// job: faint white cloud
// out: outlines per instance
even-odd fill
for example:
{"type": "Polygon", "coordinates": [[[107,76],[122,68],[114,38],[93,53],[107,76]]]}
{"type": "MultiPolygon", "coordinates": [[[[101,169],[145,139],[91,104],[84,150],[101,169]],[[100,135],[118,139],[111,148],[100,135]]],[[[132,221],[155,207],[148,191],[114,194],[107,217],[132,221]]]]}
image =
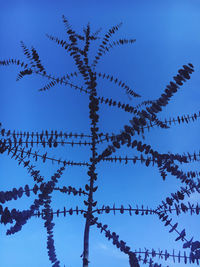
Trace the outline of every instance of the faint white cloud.
{"type": "Polygon", "coordinates": [[[97,248],[102,250],[106,253],[113,257],[120,259],[126,259],[127,261],[127,255],[126,255],[118,249],[116,249],[112,247],[108,246],[110,245],[106,245],[103,243],[98,243],[98,244],[97,248]]]}
{"type": "Polygon", "coordinates": [[[102,243],[99,243],[98,245],[100,249],[105,250],[109,250],[109,247],[102,243]]]}

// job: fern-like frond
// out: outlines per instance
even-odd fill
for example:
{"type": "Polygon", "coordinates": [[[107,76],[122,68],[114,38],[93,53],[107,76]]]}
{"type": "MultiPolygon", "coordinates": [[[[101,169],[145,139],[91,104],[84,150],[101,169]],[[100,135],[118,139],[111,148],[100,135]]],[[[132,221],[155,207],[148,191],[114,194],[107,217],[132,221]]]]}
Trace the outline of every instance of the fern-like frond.
{"type": "Polygon", "coordinates": [[[22,40],[20,43],[23,50],[24,55],[25,55],[30,62],[32,68],[34,69],[35,67],[41,72],[42,72],[46,73],[45,69],[41,63],[40,58],[39,60],[39,56],[35,48],[33,47],[32,46],[31,50],[29,50],[22,40]]]}
{"type": "Polygon", "coordinates": [[[101,57],[101,54],[106,54],[106,51],[107,53],[110,49],[115,47],[115,46],[127,44],[132,44],[136,42],[136,39],[120,39],[116,41],[111,42],[113,43],[108,43],[108,45],[103,48],[105,49],[101,51],[100,55],[101,57]]]}
{"type": "Polygon", "coordinates": [[[19,189],[13,188],[11,192],[11,190],[7,191],[3,192],[5,191],[0,191],[0,203],[4,204],[5,202],[18,199],[19,198],[21,198],[24,193],[29,197],[30,195],[30,191],[32,190],[30,190],[28,185],[25,185],[24,188],[24,190],[21,186],[19,189]]]}
{"type": "Polygon", "coordinates": [[[23,50],[24,55],[26,56],[30,63],[33,68],[34,66],[34,62],[32,58],[32,53],[31,52],[26,46],[22,40],[20,43],[20,44],[23,50]]]}
{"type": "Polygon", "coordinates": [[[169,218],[169,215],[165,215],[167,214],[163,212],[161,212],[157,214],[160,220],[165,223],[165,226],[168,226],[172,228],[169,231],[169,233],[173,233],[171,232],[175,231],[177,235],[178,233],[178,237],[174,240],[176,241],[181,240],[182,242],[185,241],[187,242],[185,229],[184,228],[181,232],[177,230],[178,223],[172,224],[172,218],[169,218]]]}
{"type": "Polygon", "coordinates": [[[72,45],[76,45],[77,43],[77,35],[75,31],[73,30],[72,29],[72,28],[68,21],[64,15],[62,15],[62,19],[66,29],[66,33],[67,33],[69,37],[69,41],[70,40],[72,45]]]}
{"type": "Polygon", "coordinates": [[[56,81],[51,81],[51,82],[47,84],[43,87],[37,90],[40,91],[47,91],[48,90],[57,84],[59,83],[56,81]]]}
{"type": "Polygon", "coordinates": [[[35,66],[37,67],[39,71],[44,73],[45,75],[46,73],[46,71],[44,67],[41,63],[41,59],[40,61],[39,56],[35,48],[33,46],[31,49],[32,54],[32,58],[35,62],[35,66]]]}
{"type": "Polygon", "coordinates": [[[145,106],[150,105],[154,103],[154,100],[146,100],[144,101],[143,101],[139,104],[136,106],[135,105],[135,109],[138,109],[142,107],[143,106],[145,106]]]}
{"type": "Polygon", "coordinates": [[[187,123],[187,124],[192,121],[193,122],[200,118],[200,111],[199,111],[197,112],[196,112],[192,114],[188,115],[190,114],[186,115],[180,115],[175,118],[175,117],[169,119],[165,119],[164,121],[166,125],[167,125],[167,124],[171,126],[172,124],[172,122],[175,126],[177,122],[179,124],[183,123],[187,123]]]}
{"type": "Polygon", "coordinates": [[[65,48],[66,51],[71,45],[69,44],[65,41],[61,40],[58,38],[48,34],[46,34],[46,37],[53,41],[54,41],[59,45],[60,45],[65,48]]]}
{"type": "MultiPolygon", "coordinates": [[[[167,196],[164,202],[163,200],[162,203],[154,210],[157,212],[164,211],[168,209],[170,213],[170,210],[171,208],[174,203],[174,202],[179,203],[179,202],[184,200],[186,195],[187,195],[189,198],[191,194],[195,192],[194,190],[194,186],[189,186],[184,187],[181,187],[177,192],[169,194],[171,195],[169,196],[167,196]]],[[[196,185],[199,187],[200,187],[200,182],[196,185]]],[[[181,208],[183,207],[184,209],[183,203],[181,203],[181,208]]],[[[184,210],[183,211],[184,213],[184,210]]]]}
{"type": "MultiPolygon", "coordinates": [[[[66,85],[68,85],[72,88],[79,90],[80,92],[84,92],[88,94],[89,92],[88,90],[84,89],[82,88],[84,87],[80,87],[73,84],[69,82],[65,81],[65,78],[61,79],[63,78],[57,78],[49,74],[48,75],[43,73],[35,72],[38,74],[49,79],[50,80],[52,80],[54,82],[66,85]]],[[[54,86],[56,84],[52,84],[49,88],[54,86]]],[[[44,90],[40,90],[42,89],[44,88],[42,88],[40,89],[39,90],[39,91],[43,91],[44,90]]],[[[48,85],[46,89],[47,91],[48,89],[48,85]]],[[[75,74],[71,74],[74,76],[75,76],[75,74]]]]}
{"type": "Polygon", "coordinates": [[[0,61],[0,65],[4,66],[13,65],[17,65],[25,68],[29,67],[27,66],[29,65],[20,60],[14,59],[9,59],[7,60],[2,60],[0,61]]]}
{"type": "Polygon", "coordinates": [[[170,82],[170,83],[165,90],[165,93],[161,95],[161,97],[152,104],[151,107],[146,108],[146,110],[150,113],[155,115],[155,113],[157,113],[161,111],[163,106],[166,106],[173,95],[173,94],[177,92],[177,91],[183,83],[190,79],[190,73],[191,75],[194,71],[193,66],[191,63],[188,63],[188,65],[183,65],[183,69],[178,70],[179,74],[178,75],[173,77],[175,82],[170,82]]]}
{"type": "Polygon", "coordinates": [[[42,217],[45,221],[44,226],[46,227],[47,231],[47,247],[49,259],[54,266],[60,266],[60,261],[57,260],[57,256],[56,255],[54,242],[53,235],[53,228],[55,224],[52,222],[53,218],[52,214],[51,216],[52,210],[50,206],[51,200],[51,196],[45,197],[44,198],[44,208],[45,206],[44,212],[44,216],[42,217]]]}
{"type": "Polygon", "coordinates": [[[94,62],[93,60],[92,67],[94,67],[95,68],[99,60],[102,55],[103,50],[104,51],[107,44],[111,36],[118,31],[119,28],[121,27],[122,23],[121,23],[117,25],[112,27],[105,35],[103,39],[102,43],[99,47],[97,54],[95,57],[94,62]]]}
{"type": "Polygon", "coordinates": [[[65,75],[60,78],[59,78],[61,82],[60,82],[61,84],[63,80],[64,81],[67,79],[68,80],[74,77],[76,77],[80,74],[76,72],[76,71],[65,75]]]}
{"type": "Polygon", "coordinates": [[[134,97],[141,97],[140,95],[136,93],[128,86],[123,82],[117,78],[112,76],[112,75],[107,74],[99,72],[100,73],[97,73],[95,72],[96,75],[99,75],[97,76],[103,79],[107,79],[112,82],[113,82],[122,88],[126,90],[127,94],[129,94],[134,97]]]}
{"type": "Polygon", "coordinates": [[[31,75],[33,73],[32,69],[26,69],[24,70],[19,72],[18,77],[17,75],[16,81],[18,81],[24,77],[26,75],[31,75]]]}

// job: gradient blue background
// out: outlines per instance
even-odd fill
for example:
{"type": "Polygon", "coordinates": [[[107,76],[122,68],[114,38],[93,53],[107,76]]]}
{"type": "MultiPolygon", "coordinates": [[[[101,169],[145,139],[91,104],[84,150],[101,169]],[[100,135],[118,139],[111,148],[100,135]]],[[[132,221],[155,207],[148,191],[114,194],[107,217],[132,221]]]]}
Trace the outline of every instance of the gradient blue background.
{"type": "MultiPolygon", "coordinates": [[[[93,32],[102,27],[101,36],[110,28],[122,21],[123,25],[112,39],[127,38],[137,38],[133,45],[120,46],[110,50],[99,62],[97,71],[114,75],[126,83],[143,97],[130,100],[122,89],[106,80],[98,79],[97,91],[100,96],[111,97],[115,100],[135,105],[144,100],[153,100],[158,98],[181,66],[190,62],[194,65],[195,71],[190,80],[184,84],[159,116],[163,119],[199,111],[200,95],[199,89],[200,75],[200,2],[195,0],[137,1],[76,1],[1,1],[0,18],[0,59],[14,58],[26,60],[20,45],[21,40],[29,47],[34,46],[38,52],[41,60],[48,73],[59,77],[76,70],[75,64],[65,50],[46,38],[45,33],[51,34],[65,40],[67,38],[61,16],[65,15],[74,29],[80,33],[89,21],[93,32]]],[[[49,81],[36,75],[28,76],[16,83],[15,77],[20,70],[17,66],[0,67],[0,84],[1,102],[0,107],[1,121],[6,130],[38,131],[55,129],[73,133],[77,132],[90,133],[90,125],[88,107],[88,96],[67,86],[56,86],[46,92],[37,91],[49,81]]],[[[99,206],[116,204],[114,206],[143,205],[154,209],[172,192],[176,192],[182,184],[169,174],[164,182],[156,168],[143,166],[139,162],[135,165],[103,162],[98,165],[98,191],[94,194],[99,206]]],[[[174,242],[177,235],[173,233],[169,234],[169,229],[155,216],[133,216],[117,214],[99,215],[100,221],[109,225],[109,229],[116,232],[133,250],[141,248],[168,250],[170,254],[174,248],[176,253],[182,249],[182,241],[174,242]]],[[[46,246],[46,231],[42,218],[31,218],[19,233],[11,236],[5,236],[7,226],[0,225],[0,266],[13,267],[51,266],[48,258],[46,246]]],[[[55,226],[54,234],[57,255],[63,266],[74,267],[82,265],[81,255],[83,248],[84,219],[77,215],[61,217],[54,218],[55,226]]],[[[199,121],[187,125],[173,126],[167,130],[162,130],[156,127],[145,133],[146,142],[162,153],[169,152],[178,153],[199,151],[199,121]]],[[[93,226],[90,235],[90,261],[92,267],[108,266],[123,267],[128,265],[128,257],[124,255],[93,226]]],[[[0,190],[7,190],[27,184],[34,186],[32,179],[22,166],[18,166],[16,161],[3,153],[0,163],[0,190]]],[[[118,133],[133,116],[119,109],[102,104],[99,113],[100,117],[99,126],[102,132],[118,133]]],[[[72,147],[67,145],[63,148],[48,150],[50,156],[67,160],[82,161],[89,161],[90,153],[89,147],[72,147]]],[[[88,182],[87,167],[67,167],[58,185],[74,186],[78,188],[88,182]]],[[[199,217],[187,215],[174,216],[174,223],[179,222],[178,230],[186,229],[188,240],[194,235],[194,240],[200,240],[199,229],[199,217]]],[[[84,207],[80,197],[54,192],[53,197],[53,206],[54,210],[79,206],[84,207]]],[[[33,203],[34,195],[29,198],[23,196],[20,200],[7,202],[8,208],[27,209],[33,203]]],[[[44,165],[38,161],[37,165],[46,181],[59,167],[48,162],[44,165]]],[[[133,157],[137,155],[136,151],[123,147],[116,155],[133,157]]],[[[199,170],[197,162],[180,167],[184,170],[199,170]]],[[[90,58],[94,57],[100,41],[92,44],[90,58]]],[[[197,203],[200,195],[192,194],[191,203],[197,203]]],[[[168,262],[168,266],[183,266],[183,264],[174,264],[171,258],[168,262]]],[[[82,80],[73,78],[72,83],[81,85],[82,80]]],[[[104,145],[99,146],[99,151],[103,150],[104,145]]],[[[44,150],[36,147],[43,154],[44,150]]],[[[163,260],[163,266],[167,265],[163,260]]]]}

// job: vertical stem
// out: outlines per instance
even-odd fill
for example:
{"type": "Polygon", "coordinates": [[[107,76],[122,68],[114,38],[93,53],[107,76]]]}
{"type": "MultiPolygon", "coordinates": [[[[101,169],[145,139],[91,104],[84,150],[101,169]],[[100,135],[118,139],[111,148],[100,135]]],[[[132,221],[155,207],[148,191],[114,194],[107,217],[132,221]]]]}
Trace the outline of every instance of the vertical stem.
{"type": "Polygon", "coordinates": [[[91,165],[89,168],[88,174],[90,177],[89,193],[88,200],[88,207],[87,211],[85,228],[84,235],[84,242],[83,263],[83,267],[88,267],[89,261],[89,240],[90,220],[92,217],[92,209],[94,204],[93,200],[93,196],[94,182],[96,179],[97,174],[95,173],[96,165],[96,154],[97,156],[96,149],[96,144],[97,132],[98,128],[96,127],[96,123],[98,120],[98,114],[97,116],[96,111],[98,108],[98,101],[96,97],[95,98],[96,92],[95,88],[96,82],[95,84],[95,79],[91,73],[91,90],[89,108],[90,106],[90,117],[92,121],[91,125],[92,143],[91,152],[92,150],[92,156],[90,159],[91,165]]]}
{"type": "Polygon", "coordinates": [[[83,260],[83,267],[88,267],[89,261],[88,262],[89,256],[89,230],[90,224],[88,219],[86,219],[86,221],[84,233],[84,245],[83,260]]]}
{"type": "Polygon", "coordinates": [[[92,156],[90,159],[91,164],[89,168],[88,174],[90,178],[90,182],[89,186],[87,190],[89,190],[88,200],[85,204],[88,206],[87,209],[87,213],[85,214],[86,220],[84,234],[84,240],[83,261],[83,267],[88,267],[89,263],[89,233],[91,222],[91,218],[93,217],[92,212],[93,206],[95,206],[95,203],[93,202],[94,182],[97,178],[96,179],[97,175],[95,172],[96,166],[96,145],[97,133],[98,129],[96,126],[99,116],[95,112],[99,109],[98,106],[99,101],[96,97],[97,93],[96,92],[96,75],[92,72],[91,68],[88,64],[88,57],[87,53],[89,48],[90,32],[90,28],[88,23],[86,34],[85,45],[83,52],[84,52],[84,63],[82,62],[84,65],[85,76],[89,77],[88,78],[86,83],[88,86],[89,91],[90,89],[89,106],[89,110],[91,122],[91,129],[90,127],[92,138],[92,144],[91,148],[92,156]]]}

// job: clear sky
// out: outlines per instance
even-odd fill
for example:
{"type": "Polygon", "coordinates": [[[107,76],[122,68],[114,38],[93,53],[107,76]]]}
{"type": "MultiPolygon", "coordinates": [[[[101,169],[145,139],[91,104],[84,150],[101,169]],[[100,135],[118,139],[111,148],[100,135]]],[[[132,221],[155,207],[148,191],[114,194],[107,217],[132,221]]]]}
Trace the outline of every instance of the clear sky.
{"type": "MultiPolygon", "coordinates": [[[[48,39],[45,35],[50,34],[64,40],[68,40],[61,15],[65,15],[72,27],[80,34],[89,21],[92,33],[101,28],[100,38],[113,26],[123,22],[122,28],[112,37],[113,41],[123,38],[137,39],[135,43],[115,47],[103,56],[95,71],[112,75],[125,82],[142,97],[129,99],[123,89],[105,79],[97,79],[97,89],[98,95],[135,106],[145,100],[155,100],[163,93],[166,86],[178,72],[181,66],[190,62],[194,65],[195,71],[158,116],[162,120],[199,111],[200,95],[199,87],[200,81],[200,2],[195,0],[168,0],[164,1],[146,0],[121,1],[63,0],[52,1],[36,0],[22,1],[0,0],[1,7],[0,12],[0,60],[14,58],[27,61],[20,46],[22,40],[28,48],[35,47],[48,74],[60,77],[77,70],[73,60],[64,49],[48,39]]],[[[52,129],[65,132],[90,134],[90,127],[88,103],[88,95],[67,86],[58,85],[45,92],[37,91],[50,81],[36,74],[28,76],[17,82],[16,77],[21,68],[14,66],[0,67],[0,85],[1,101],[0,110],[2,127],[8,130],[38,132],[52,129]]],[[[97,166],[98,178],[96,184],[98,188],[94,196],[100,209],[103,205],[111,205],[128,207],[128,205],[155,208],[172,193],[176,192],[182,185],[176,178],[170,175],[163,181],[156,167],[147,167],[139,162],[118,163],[102,162],[97,166]]],[[[110,230],[115,232],[134,250],[154,249],[172,252],[182,250],[182,241],[175,242],[177,235],[168,230],[156,215],[131,216],[127,213],[122,214],[118,212],[115,216],[111,213],[99,215],[99,220],[108,225],[110,230]]],[[[6,236],[6,231],[11,225],[0,225],[0,266],[13,267],[51,266],[47,255],[46,242],[47,235],[43,220],[39,218],[31,218],[21,231],[11,236],[6,236]]],[[[54,232],[56,251],[62,267],[77,267],[82,265],[83,236],[85,219],[81,216],[74,215],[65,217],[61,216],[54,218],[55,226],[54,232]]],[[[145,132],[145,142],[161,153],[199,152],[199,120],[188,124],[172,125],[170,129],[163,130],[155,127],[145,132]]],[[[122,267],[129,266],[127,256],[123,254],[96,228],[92,226],[90,234],[90,261],[92,267],[109,266],[122,267]]],[[[0,162],[0,190],[6,191],[28,184],[31,189],[35,183],[25,169],[9,156],[2,154],[0,162]]],[[[101,103],[99,112],[100,116],[99,125],[100,132],[118,134],[133,116],[119,109],[101,103]]],[[[49,156],[79,162],[88,161],[90,157],[90,150],[88,146],[66,146],[47,150],[49,156]]],[[[88,182],[87,167],[68,166],[59,182],[60,187],[70,185],[79,188],[88,182]]],[[[197,215],[186,215],[173,216],[173,222],[177,223],[180,231],[185,228],[188,239],[200,240],[199,231],[199,221],[197,215]]],[[[66,208],[84,207],[82,197],[55,192],[52,198],[54,210],[66,208]]],[[[58,168],[57,164],[33,162],[47,182],[58,168]]],[[[33,194],[29,197],[23,196],[20,200],[7,202],[5,206],[22,210],[29,208],[35,198],[33,194]]],[[[140,154],[133,149],[125,147],[112,156],[133,157],[140,154]]],[[[90,55],[91,62],[96,53],[101,41],[97,40],[92,44],[90,55]]],[[[198,162],[180,166],[184,170],[199,170],[198,162]]],[[[171,258],[166,265],[166,261],[155,260],[163,266],[181,266],[184,264],[174,264],[171,258]]],[[[84,85],[79,77],[70,79],[74,85],[84,85]]],[[[199,197],[196,193],[191,196],[191,203],[198,203],[199,197]]],[[[39,146],[33,148],[42,154],[46,151],[39,146]]],[[[107,145],[104,143],[98,146],[98,151],[102,151],[107,145]]]]}

